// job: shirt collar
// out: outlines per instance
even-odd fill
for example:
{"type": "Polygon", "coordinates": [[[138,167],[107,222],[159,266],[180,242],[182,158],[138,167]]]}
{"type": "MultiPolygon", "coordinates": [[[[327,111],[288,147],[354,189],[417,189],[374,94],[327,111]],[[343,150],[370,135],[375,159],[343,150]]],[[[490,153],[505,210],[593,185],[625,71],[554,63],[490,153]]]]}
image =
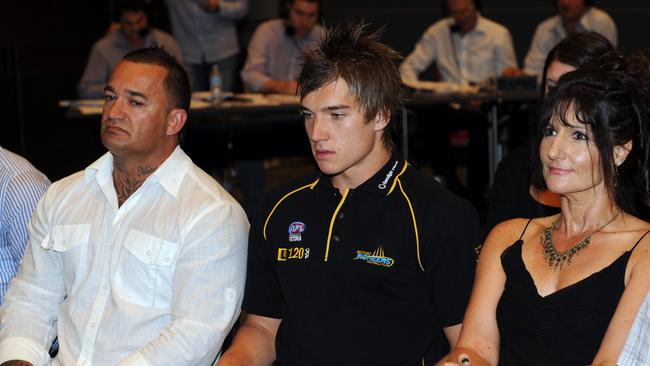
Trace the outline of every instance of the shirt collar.
{"type": "MultiPolygon", "coordinates": [[[[488,26],[485,20],[477,10],[477,22],[474,28],[469,32],[467,34],[473,33],[475,32],[484,34],[489,33],[489,30],[485,28],[488,26]]],[[[448,16],[447,20],[449,28],[450,27],[454,25],[455,23],[453,18],[448,16]]]]}
{"type": "MultiPolygon", "coordinates": [[[[356,190],[362,190],[371,193],[385,196],[393,192],[396,184],[396,180],[405,170],[408,164],[398,152],[393,152],[389,160],[380,170],[367,180],[356,188],[356,190]]],[[[321,174],[318,183],[316,184],[316,188],[322,190],[329,190],[334,189],[331,180],[331,176],[321,174]]]]}
{"type": "MultiPolygon", "coordinates": [[[[116,37],[115,42],[119,47],[129,49],[133,49],[133,46],[130,44],[121,30],[117,30],[115,33],[116,37]]],[[[155,45],[155,41],[153,35],[154,29],[149,26],[149,33],[145,36],[144,41],[144,47],[151,47],[155,45]]]]}
{"type": "MultiPolygon", "coordinates": [[[[154,172],[147,180],[157,181],[172,197],[177,197],[180,186],[190,166],[191,160],[178,145],[174,151],[154,172]]],[[[108,183],[112,184],[113,162],[113,156],[109,151],[96,161],[86,168],[84,173],[86,183],[95,178],[101,187],[108,183]]]]}
{"type": "Polygon", "coordinates": [[[477,12],[477,23],[473,31],[485,34],[489,33],[489,30],[487,29],[488,25],[484,18],[483,18],[479,12],[477,12]]]}
{"type": "MultiPolygon", "coordinates": [[[[577,31],[580,32],[589,30],[593,29],[592,20],[593,7],[588,7],[584,14],[581,17],[578,23],[577,27],[577,31]]],[[[566,37],[566,31],[563,26],[562,19],[559,15],[554,15],[555,23],[553,28],[559,37],[562,38],[566,37]]]]}

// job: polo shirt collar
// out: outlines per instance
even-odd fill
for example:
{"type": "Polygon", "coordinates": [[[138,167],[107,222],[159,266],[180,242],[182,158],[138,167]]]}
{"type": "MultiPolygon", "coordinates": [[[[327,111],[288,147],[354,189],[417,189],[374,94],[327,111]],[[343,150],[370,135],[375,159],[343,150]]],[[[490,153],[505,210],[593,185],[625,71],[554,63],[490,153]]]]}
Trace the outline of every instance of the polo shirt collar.
{"type": "Polygon", "coordinates": [[[394,187],[396,178],[406,169],[406,162],[400,154],[396,152],[393,152],[390,158],[384,166],[374,175],[356,189],[380,195],[387,195],[392,192],[394,187]]]}
{"type": "MultiPolygon", "coordinates": [[[[367,180],[356,188],[354,190],[361,190],[370,193],[385,196],[393,192],[396,178],[405,171],[407,164],[399,152],[393,152],[389,160],[380,170],[367,180]]],[[[315,188],[319,190],[335,190],[331,181],[331,176],[320,174],[319,180],[315,188]]]]}

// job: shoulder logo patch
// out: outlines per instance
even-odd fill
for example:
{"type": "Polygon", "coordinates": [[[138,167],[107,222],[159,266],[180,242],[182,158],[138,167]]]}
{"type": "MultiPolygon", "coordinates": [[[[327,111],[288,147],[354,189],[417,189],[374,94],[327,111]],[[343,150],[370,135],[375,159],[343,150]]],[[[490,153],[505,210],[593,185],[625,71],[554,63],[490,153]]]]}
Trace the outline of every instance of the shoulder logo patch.
{"type": "Polygon", "coordinates": [[[302,237],[302,233],[306,230],[306,226],[303,222],[295,221],[297,222],[292,222],[289,226],[288,230],[289,236],[289,242],[301,241],[302,237]]]}
{"type": "Polygon", "coordinates": [[[362,251],[357,250],[357,254],[354,260],[361,260],[367,263],[380,266],[387,267],[391,267],[394,263],[393,259],[384,255],[384,250],[380,245],[376,250],[372,252],[362,251]]]}

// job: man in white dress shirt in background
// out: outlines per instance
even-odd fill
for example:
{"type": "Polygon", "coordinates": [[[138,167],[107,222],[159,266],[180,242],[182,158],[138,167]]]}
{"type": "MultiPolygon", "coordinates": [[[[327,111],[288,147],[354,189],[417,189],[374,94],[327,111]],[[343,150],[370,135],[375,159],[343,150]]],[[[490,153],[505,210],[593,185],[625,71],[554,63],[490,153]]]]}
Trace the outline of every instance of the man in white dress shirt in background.
{"type": "MultiPolygon", "coordinates": [[[[517,62],[510,33],[504,26],[481,16],[479,0],[445,0],[446,9],[442,10],[450,15],[438,21],[429,27],[400,66],[400,74],[405,85],[416,87],[421,73],[435,63],[441,81],[458,86],[477,85],[489,79],[504,74],[517,73],[517,62]]],[[[458,110],[441,106],[430,108],[421,108],[417,115],[426,120],[418,124],[422,146],[433,151],[426,151],[421,157],[427,156],[431,164],[435,174],[444,176],[448,188],[456,193],[469,199],[479,208],[485,205],[485,194],[488,183],[487,138],[487,122],[485,117],[479,110],[480,103],[476,102],[458,110]],[[464,130],[469,130],[468,184],[465,190],[456,171],[457,164],[449,140],[449,136],[464,130]]]]}
{"type": "Polygon", "coordinates": [[[450,16],[437,21],[426,30],[412,51],[400,66],[401,75],[404,82],[417,81],[420,74],[435,62],[442,81],[458,84],[480,83],[491,77],[500,76],[504,71],[518,67],[510,33],[504,26],[481,16],[479,12],[476,0],[447,0],[447,11],[450,16]]]}
{"type": "Polygon", "coordinates": [[[617,43],[617,29],[613,20],[606,12],[593,6],[594,0],[553,0],[556,6],[557,14],[545,20],[538,25],[535,32],[528,52],[524,61],[524,73],[537,76],[541,79],[544,63],[549,51],[558,43],[568,35],[576,32],[589,31],[598,32],[606,38],[616,47],[617,43]]]}
{"type": "Polygon", "coordinates": [[[29,227],[30,242],[18,274],[12,283],[0,311],[0,365],[157,365],[212,365],[223,341],[238,316],[245,277],[248,222],[242,208],[211,177],[196,167],[178,145],[178,135],[186,122],[190,99],[188,76],[178,62],[161,48],[146,48],[129,53],[115,68],[104,91],[105,101],[101,125],[101,140],[110,151],[84,170],[54,183],[38,205],[29,227]],[[55,359],[51,360],[48,351],[56,336],[61,348],[55,359]]]}
{"type": "Polygon", "coordinates": [[[297,83],[296,79],[300,71],[300,57],[303,51],[313,47],[318,40],[323,36],[324,31],[322,27],[317,24],[320,8],[320,0],[288,0],[286,5],[287,9],[287,19],[273,19],[265,22],[258,26],[248,46],[248,54],[245,66],[241,73],[242,79],[247,90],[262,93],[273,93],[295,95],[297,83]]]}

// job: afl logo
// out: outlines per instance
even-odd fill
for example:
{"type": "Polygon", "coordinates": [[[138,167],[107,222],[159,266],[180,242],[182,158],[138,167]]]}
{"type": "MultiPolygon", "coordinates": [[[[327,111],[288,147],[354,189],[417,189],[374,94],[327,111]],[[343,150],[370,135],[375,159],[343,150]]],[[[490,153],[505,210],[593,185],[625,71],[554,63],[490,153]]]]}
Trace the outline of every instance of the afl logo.
{"type": "Polygon", "coordinates": [[[305,223],[299,222],[295,222],[291,223],[288,230],[289,236],[289,240],[290,242],[301,241],[301,234],[305,231],[306,227],[305,223]]]}

